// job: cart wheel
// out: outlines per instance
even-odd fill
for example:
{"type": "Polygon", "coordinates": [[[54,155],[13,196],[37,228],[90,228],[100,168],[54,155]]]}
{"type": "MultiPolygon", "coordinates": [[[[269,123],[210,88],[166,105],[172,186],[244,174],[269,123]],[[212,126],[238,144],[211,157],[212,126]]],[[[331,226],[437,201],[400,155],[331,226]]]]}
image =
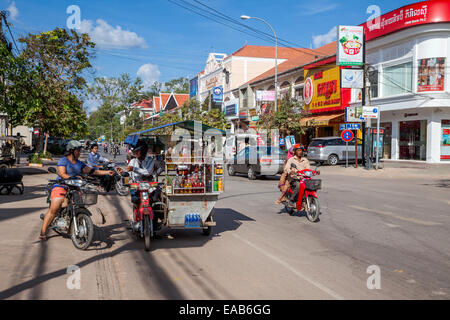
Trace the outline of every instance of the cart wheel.
{"type": "Polygon", "coordinates": [[[210,236],[212,232],[212,226],[210,226],[202,230],[203,235],[206,236],[210,236]]]}

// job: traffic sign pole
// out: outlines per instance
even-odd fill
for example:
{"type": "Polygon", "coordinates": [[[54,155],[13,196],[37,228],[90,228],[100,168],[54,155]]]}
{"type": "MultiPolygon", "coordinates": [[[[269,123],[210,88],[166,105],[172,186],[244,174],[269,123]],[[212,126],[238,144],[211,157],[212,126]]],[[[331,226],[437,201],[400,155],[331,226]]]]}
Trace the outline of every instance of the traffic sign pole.
{"type": "Polygon", "coordinates": [[[358,130],[355,130],[355,168],[358,168],[358,133],[357,135],[358,130]]]}
{"type": "Polygon", "coordinates": [[[346,168],[348,168],[348,142],[346,142],[346,168]]]}

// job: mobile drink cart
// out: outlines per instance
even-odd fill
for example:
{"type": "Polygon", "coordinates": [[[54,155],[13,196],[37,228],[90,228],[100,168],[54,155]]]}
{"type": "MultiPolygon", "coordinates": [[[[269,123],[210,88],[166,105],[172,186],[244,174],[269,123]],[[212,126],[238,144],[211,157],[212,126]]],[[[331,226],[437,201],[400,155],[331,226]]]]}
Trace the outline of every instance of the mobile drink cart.
{"type": "Polygon", "coordinates": [[[219,196],[224,190],[224,161],[223,156],[215,157],[211,155],[211,139],[205,138],[205,131],[213,130],[222,136],[226,132],[191,120],[177,122],[142,131],[128,136],[124,143],[134,145],[140,139],[145,139],[150,144],[154,143],[164,147],[164,159],[165,173],[162,197],[163,206],[153,212],[163,215],[162,224],[173,229],[202,229],[204,235],[211,235],[212,227],[216,225],[213,219],[214,208],[219,196]],[[171,135],[156,135],[151,133],[159,129],[171,126],[183,128],[194,134],[191,138],[183,137],[182,141],[171,141],[171,135]]]}

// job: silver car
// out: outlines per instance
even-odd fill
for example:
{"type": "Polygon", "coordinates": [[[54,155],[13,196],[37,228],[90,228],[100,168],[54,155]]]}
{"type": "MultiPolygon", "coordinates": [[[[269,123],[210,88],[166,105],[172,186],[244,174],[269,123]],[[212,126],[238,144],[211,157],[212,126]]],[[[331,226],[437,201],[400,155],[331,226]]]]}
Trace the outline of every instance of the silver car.
{"type": "MultiPolygon", "coordinates": [[[[330,165],[335,165],[342,161],[346,161],[346,143],[339,137],[323,137],[321,138],[314,138],[308,147],[307,152],[307,159],[318,163],[322,163],[326,162],[330,165]]],[[[348,158],[349,162],[354,162],[355,158],[355,144],[354,139],[348,143],[348,158]]],[[[360,140],[362,140],[358,139],[358,160],[362,160],[362,147],[360,140]]]]}

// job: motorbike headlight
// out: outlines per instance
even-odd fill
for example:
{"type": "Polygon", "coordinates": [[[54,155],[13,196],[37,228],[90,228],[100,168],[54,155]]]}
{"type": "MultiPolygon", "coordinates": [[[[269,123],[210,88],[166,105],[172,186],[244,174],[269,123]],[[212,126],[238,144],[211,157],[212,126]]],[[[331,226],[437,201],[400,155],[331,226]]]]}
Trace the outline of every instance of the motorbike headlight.
{"type": "Polygon", "coordinates": [[[79,187],[83,186],[83,180],[79,179],[75,179],[71,180],[66,180],[66,184],[77,187],[79,187]]]}
{"type": "Polygon", "coordinates": [[[140,184],[139,182],[139,186],[138,188],[142,190],[148,190],[150,188],[150,184],[147,182],[141,182],[140,184]]]}
{"type": "Polygon", "coordinates": [[[142,199],[144,200],[148,200],[148,193],[146,192],[142,192],[142,199]]]}

